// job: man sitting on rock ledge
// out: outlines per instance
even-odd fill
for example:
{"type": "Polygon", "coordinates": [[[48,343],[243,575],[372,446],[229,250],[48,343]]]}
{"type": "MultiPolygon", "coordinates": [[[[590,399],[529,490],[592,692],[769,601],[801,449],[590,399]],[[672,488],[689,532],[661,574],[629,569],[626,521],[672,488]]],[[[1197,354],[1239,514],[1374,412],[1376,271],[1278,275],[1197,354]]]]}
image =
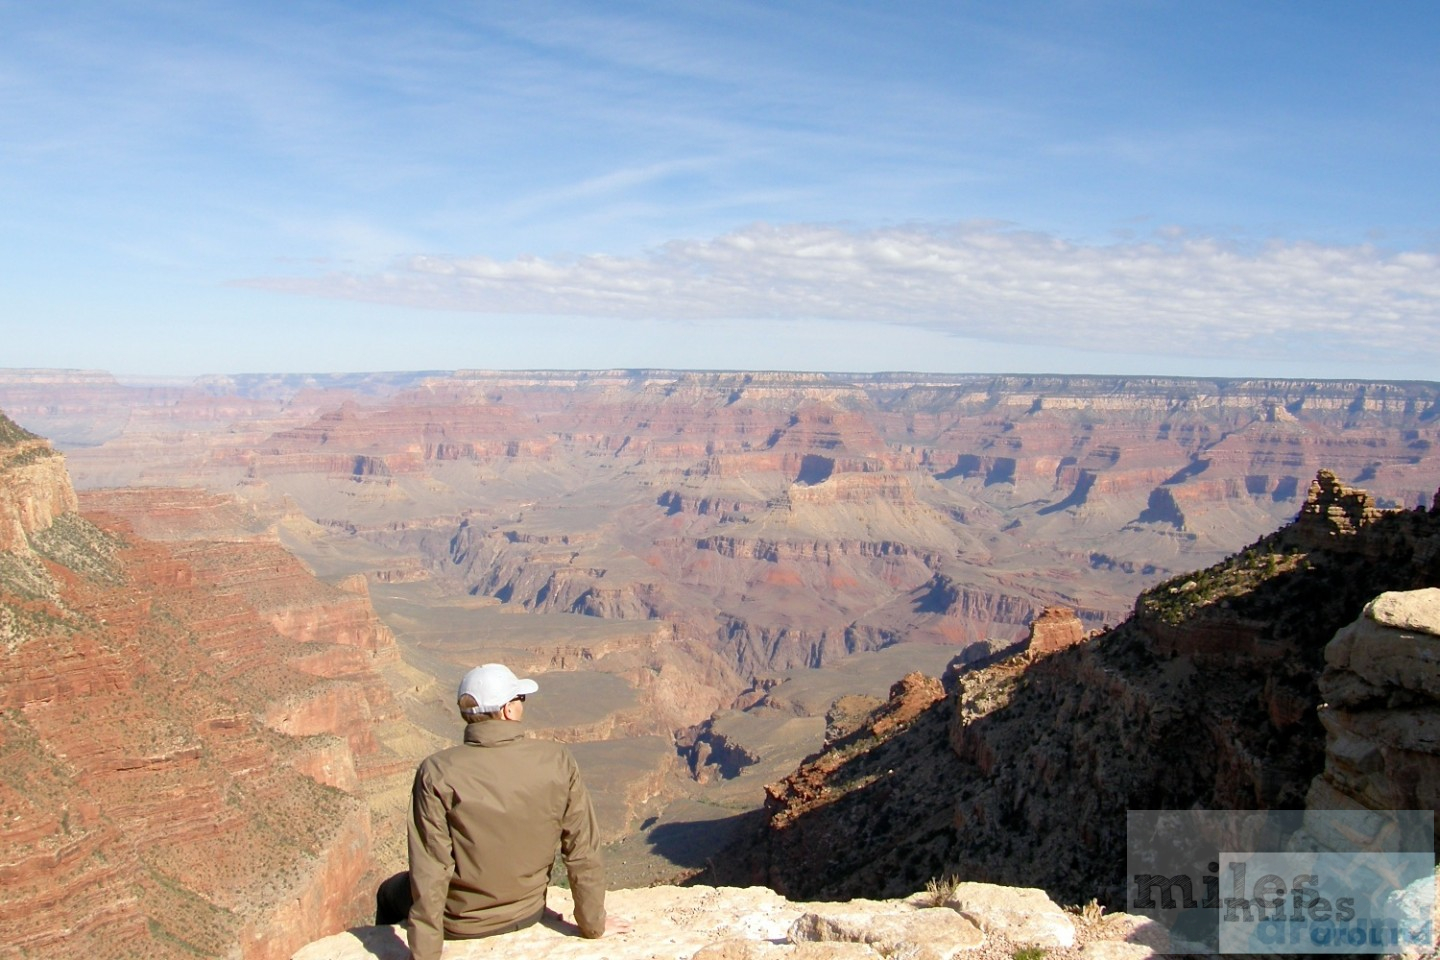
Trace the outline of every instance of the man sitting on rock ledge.
{"type": "Polygon", "coordinates": [[[606,918],[604,877],[594,812],[574,759],[564,744],[526,737],[522,722],[526,697],[539,691],[534,680],[517,678],[504,664],[487,664],[469,671],[459,685],[458,704],[466,725],[464,744],[435,753],[420,764],[413,784],[408,843],[410,871],[388,879],[377,894],[377,923],[396,923],[408,915],[409,946],[415,960],[439,960],[444,939],[472,939],[514,931],[540,921],[545,913],[545,894],[557,845],[565,862],[575,906],[575,920],[583,937],[594,938],[628,929],[628,922],[606,918]]]}

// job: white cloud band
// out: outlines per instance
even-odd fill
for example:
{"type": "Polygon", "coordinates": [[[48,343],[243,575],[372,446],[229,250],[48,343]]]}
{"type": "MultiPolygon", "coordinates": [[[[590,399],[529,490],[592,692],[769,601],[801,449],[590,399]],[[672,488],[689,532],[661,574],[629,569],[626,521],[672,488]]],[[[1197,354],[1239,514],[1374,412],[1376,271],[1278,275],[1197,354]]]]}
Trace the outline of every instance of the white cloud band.
{"type": "Polygon", "coordinates": [[[531,314],[660,320],[823,319],[907,325],[996,342],[1062,346],[1089,350],[1222,357],[1241,350],[1254,357],[1440,355],[1440,256],[1429,252],[1385,252],[1372,247],[1275,242],[1255,249],[1179,234],[1141,241],[1092,246],[988,224],[964,224],[944,228],[909,226],[865,231],[814,225],[753,226],[709,240],[670,242],[638,258],[595,255],[567,259],[416,256],[380,273],[246,281],[249,286],[328,297],[495,314],[531,314]]]}

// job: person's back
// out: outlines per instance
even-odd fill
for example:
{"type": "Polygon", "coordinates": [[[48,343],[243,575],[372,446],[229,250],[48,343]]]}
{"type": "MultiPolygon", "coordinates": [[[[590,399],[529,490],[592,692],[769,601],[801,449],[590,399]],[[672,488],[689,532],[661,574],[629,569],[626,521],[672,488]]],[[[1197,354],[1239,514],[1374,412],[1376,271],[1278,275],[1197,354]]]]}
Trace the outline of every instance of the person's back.
{"type": "Polygon", "coordinates": [[[441,912],[423,895],[416,901],[426,915],[417,917],[412,907],[412,926],[442,928],[449,938],[470,938],[490,935],[536,922],[541,916],[558,837],[576,899],[576,920],[585,936],[600,936],[604,929],[603,874],[598,852],[598,833],[590,802],[568,749],[557,742],[526,738],[520,722],[484,722],[467,724],[465,744],[439,752],[422,763],[415,780],[410,852],[412,884],[447,891],[441,912]]]}
{"type": "Polygon", "coordinates": [[[594,811],[572,755],[562,743],[527,738],[522,722],[526,696],[539,690],[534,680],[521,680],[501,664],[487,664],[465,674],[457,698],[466,727],[464,744],[436,753],[420,764],[414,780],[409,838],[410,871],[382,884],[379,899],[398,901],[385,907],[408,915],[410,949],[416,960],[439,960],[444,939],[467,939],[504,933],[538,922],[544,914],[546,889],[557,846],[565,862],[575,906],[575,921],[583,936],[594,938],[629,929],[628,921],[605,919],[604,880],[594,811]]]}

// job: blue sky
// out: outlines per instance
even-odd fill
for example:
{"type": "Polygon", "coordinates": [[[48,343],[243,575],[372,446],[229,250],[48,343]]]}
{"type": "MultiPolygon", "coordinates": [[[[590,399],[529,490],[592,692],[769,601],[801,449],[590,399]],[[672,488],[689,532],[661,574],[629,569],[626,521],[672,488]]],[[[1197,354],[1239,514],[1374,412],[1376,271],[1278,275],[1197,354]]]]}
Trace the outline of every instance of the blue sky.
{"type": "Polygon", "coordinates": [[[765,2],[87,2],[0,3],[0,366],[85,367],[130,374],[548,367],[625,367],[1048,372],[1437,379],[1440,368],[1440,6],[1427,2],[765,2]]]}

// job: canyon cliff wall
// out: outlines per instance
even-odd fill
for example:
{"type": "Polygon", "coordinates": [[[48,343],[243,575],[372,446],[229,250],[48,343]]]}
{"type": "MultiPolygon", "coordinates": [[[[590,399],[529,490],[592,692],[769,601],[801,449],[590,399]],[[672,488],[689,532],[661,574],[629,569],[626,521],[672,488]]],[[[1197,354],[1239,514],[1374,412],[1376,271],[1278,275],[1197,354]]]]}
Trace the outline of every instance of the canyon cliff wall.
{"type": "Polygon", "coordinates": [[[74,511],[77,506],[76,497],[62,458],[46,440],[24,430],[0,413],[0,475],[5,483],[0,488],[0,552],[22,555],[30,555],[29,538],[48,530],[56,517],[74,511]]]}
{"type": "Polygon", "coordinates": [[[319,583],[275,542],[194,540],[163,543],[141,539],[102,495],[74,496],[61,461],[42,440],[9,432],[0,447],[0,510],[13,532],[0,560],[0,885],[0,941],[18,957],[287,957],[298,945],[363,918],[374,880],[373,831],[393,828],[391,795],[414,768],[385,745],[406,730],[379,669],[394,653],[393,640],[361,597],[319,583]]]}

